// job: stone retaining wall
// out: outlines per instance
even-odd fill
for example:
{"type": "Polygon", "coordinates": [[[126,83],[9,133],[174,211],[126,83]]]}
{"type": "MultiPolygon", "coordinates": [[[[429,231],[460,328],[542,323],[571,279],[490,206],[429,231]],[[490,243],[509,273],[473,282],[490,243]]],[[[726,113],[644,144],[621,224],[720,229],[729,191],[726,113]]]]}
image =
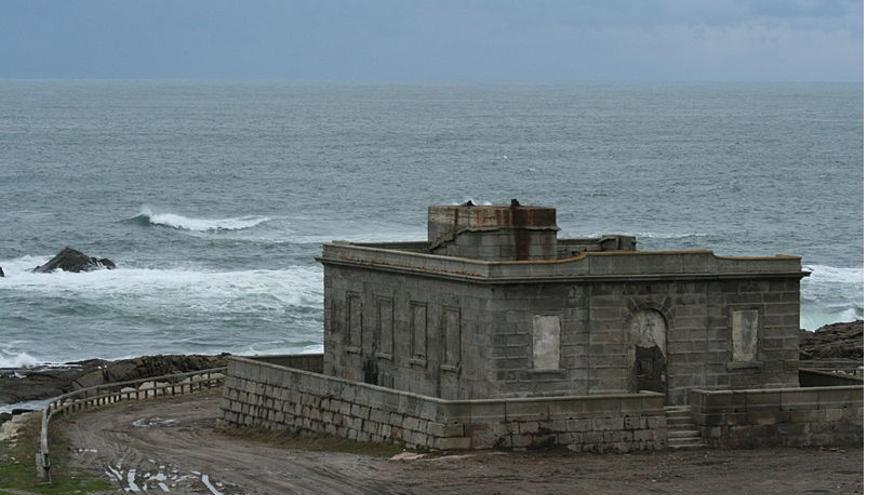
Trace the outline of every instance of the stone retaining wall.
{"type": "Polygon", "coordinates": [[[651,393],[571,397],[551,397],[528,399],[445,400],[337,378],[244,358],[230,358],[222,407],[223,420],[232,424],[270,429],[333,435],[359,441],[395,443],[411,448],[444,450],[451,449],[524,448],[563,446],[575,451],[606,452],[662,449],[666,447],[666,419],[663,408],[664,398],[661,394],[651,393]]]}
{"type": "Polygon", "coordinates": [[[695,420],[705,440],[712,446],[726,448],[746,448],[784,446],[792,447],[861,444],[863,440],[863,386],[836,386],[829,387],[765,389],[722,391],[690,390],[689,400],[695,420]]]}
{"type": "Polygon", "coordinates": [[[269,363],[291,368],[318,373],[323,373],[323,363],[324,353],[316,353],[314,354],[280,355],[268,355],[256,356],[250,359],[262,362],[269,363]]]}

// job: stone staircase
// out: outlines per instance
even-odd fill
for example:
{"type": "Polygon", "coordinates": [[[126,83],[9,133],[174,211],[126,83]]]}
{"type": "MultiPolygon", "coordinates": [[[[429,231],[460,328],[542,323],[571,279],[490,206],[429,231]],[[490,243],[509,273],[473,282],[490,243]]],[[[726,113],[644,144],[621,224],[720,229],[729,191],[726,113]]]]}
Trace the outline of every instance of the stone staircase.
{"type": "Polygon", "coordinates": [[[693,420],[691,414],[690,406],[685,405],[681,406],[667,406],[664,408],[666,413],[668,429],[668,446],[670,450],[698,449],[707,447],[707,445],[703,440],[698,429],[693,420]]]}

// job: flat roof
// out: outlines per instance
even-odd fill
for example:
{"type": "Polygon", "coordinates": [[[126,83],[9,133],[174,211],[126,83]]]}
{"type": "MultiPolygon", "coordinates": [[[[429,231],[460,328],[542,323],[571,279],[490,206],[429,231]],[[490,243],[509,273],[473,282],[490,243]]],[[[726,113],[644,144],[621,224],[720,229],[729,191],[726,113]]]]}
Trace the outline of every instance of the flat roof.
{"type": "MultiPolygon", "coordinates": [[[[716,256],[711,250],[619,251],[584,252],[574,256],[550,260],[506,261],[494,261],[430,254],[426,252],[427,242],[354,243],[343,241],[334,241],[323,245],[323,254],[315,259],[326,265],[337,265],[483,283],[519,283],[593,281],[643,281],[766,278],[801,278],[811,274],[802,269],[801,257],[784,254],[773,256],[747,257],[716,256]]],[[[561,242],[577,240],[560,239],[561,242]]]]}

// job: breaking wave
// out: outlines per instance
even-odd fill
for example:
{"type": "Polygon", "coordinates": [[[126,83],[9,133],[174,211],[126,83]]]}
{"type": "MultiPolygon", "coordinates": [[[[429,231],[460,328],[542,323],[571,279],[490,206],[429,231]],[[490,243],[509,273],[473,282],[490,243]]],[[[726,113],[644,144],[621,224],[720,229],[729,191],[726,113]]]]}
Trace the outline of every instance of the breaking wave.
{"type": "Polygon", "coordinates": [[[272,220],[268,217],[256,216],[249,216],[214,219],[192,218],[171,213],[154,213],[148,208],[144,208],[137,216],[130,218],[128,222],[146,227],[154,226],[165,227],[181,230],[203,232],[240,230],[254,227],[272,220]]]}
{"type": "Polygon", "coordinates": [[[813,330],[823,325],[836,322],[864,319],[864,269],[860,267],[840,267],[812,264],[805,264],[804,268],[811,272],[810,276],[803,279],[801,283],[801,328],[813,330]]]}
{"type": "Polygon", "coordinates": [[[853,283],[862,284],[864,279],[864,269],[860,267],[838,267],[814,264],[805,264],[804,267],[812,273],[811,277],[806,280],[812,278],[835,283],[853,283]]]}
{"type": "Polygon", "coordinates": [[[42,363],[41,362],[26,352],[13,353],[2,350],[0,350],[0,369],[7,368],[30,368],[35,367],[42,363]]]}
{"type": "Polygon", "coordinates": [[[7,272],[7,278],[1,279],[0,291],[13,291],[18,295],[37,294],[47,297],[60,297],[81,301],[97,301],[102,303],[150,307],[169,311],[176,306],[213,311],[254,311],[279,310],[290,307],[319,308],[322,302],[323,276],[320,266],[295,266],[273,270],[263,269],[224,271],[172,267],[164,268],[121,268],[81,273],[70,273],[58,271],[48,274],[37,274],[29,271],[45,257],[26,256],[19,258],[0,262],[7,272]]]}

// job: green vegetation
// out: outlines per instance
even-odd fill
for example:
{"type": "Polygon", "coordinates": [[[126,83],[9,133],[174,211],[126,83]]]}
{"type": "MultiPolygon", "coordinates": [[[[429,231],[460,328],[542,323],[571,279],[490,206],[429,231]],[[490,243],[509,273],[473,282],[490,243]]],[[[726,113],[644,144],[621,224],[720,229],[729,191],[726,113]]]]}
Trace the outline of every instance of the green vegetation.
{"type": "Polygon", "coordinates": [[[299,435],[292,433],[271,431],[255,428],[236,428],[224,428],[220,430],[226,435],[244,441],[254,441],[270,445],[274,447],[299,450],[312,451],[340,452],[387,458],[404,451],[403,445],[383,444],[368,442],[358,442],[327,435],[303,434],[299,435]]]}
{"type": "Polygon", "coordinates": [[[39,443],[40,419],[38,415],[33,415],[20,431],[15,445],[10,441],[0,441],[0,495],[43,494],[48,495],[59,494],[57,495],[86,494],[110,490],[114,487],[108,482],[83,469],[70,467],[67,455],[70,447],[64,436],[51,431],[52,463],[52,483],[42,483],[37,479],[35,457],[39,443]]]}

